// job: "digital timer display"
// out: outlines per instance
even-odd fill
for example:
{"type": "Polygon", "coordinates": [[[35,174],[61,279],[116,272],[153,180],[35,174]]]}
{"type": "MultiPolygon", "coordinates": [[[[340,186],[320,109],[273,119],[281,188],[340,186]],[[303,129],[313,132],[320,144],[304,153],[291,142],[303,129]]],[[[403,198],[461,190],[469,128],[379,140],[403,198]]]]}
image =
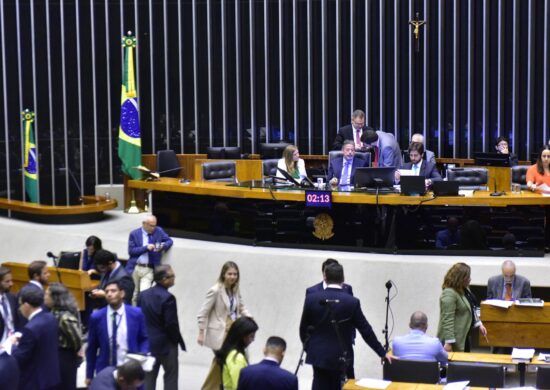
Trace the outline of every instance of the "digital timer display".
{"type": "Polygon", "coordinates": [[[332,199],[331,192],[327,191],[305,191],[305,199],[307,207],[316,207],[331,208],[332,203],[332,199]]]}

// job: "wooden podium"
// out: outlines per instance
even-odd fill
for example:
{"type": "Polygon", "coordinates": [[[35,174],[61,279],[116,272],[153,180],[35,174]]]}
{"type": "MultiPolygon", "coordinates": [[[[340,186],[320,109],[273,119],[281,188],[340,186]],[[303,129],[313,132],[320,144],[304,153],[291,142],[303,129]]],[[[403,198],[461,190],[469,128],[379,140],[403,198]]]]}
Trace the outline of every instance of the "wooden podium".
{"type": "Polygon", "coordinates": [[[487,337],[489,342],[480,334],[479,341],[480,345],[485,346],[514,347],[525,348],[529,347],[536,348],[550,348],[550,303],[545,303],[543,307],[530,307],[514,305],[507,309],[494,306],[481,302],[481,319],[487,330],[487,337]]]}
{"type": "MultiPolygon", "coordinates": [[[[85,306],[85,292],[96,288],[100,281],[92,281],[86,271],[61,268],[58,268],[63,285],[72,293],[76,300],[80,310],[84,310],[85,306]]],[[[11,292],[18,292],[23,286],[29,282],[28,271],[28,263],[5,262],[1,265],[10,269],[13,277],[13,287],[11,292]]],[[[59,282],[58,274],[55,267],[48,267],[50,274],[49,282],[59,282]]]]}

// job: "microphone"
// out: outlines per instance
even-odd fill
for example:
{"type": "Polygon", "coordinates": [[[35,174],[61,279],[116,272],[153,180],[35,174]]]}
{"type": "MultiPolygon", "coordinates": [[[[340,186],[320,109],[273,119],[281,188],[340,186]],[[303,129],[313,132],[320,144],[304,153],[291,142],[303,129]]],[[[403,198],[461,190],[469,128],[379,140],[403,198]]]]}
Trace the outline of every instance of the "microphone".
{"type": "Polygon", "coordinates": [[[497,189],[497,184],[496,177],[493,177],[494,187],[494,192],[491,193],[490,196],[501,196],[505,193],[501,192],[498,192],[497,189]]]}
{"type": "Polygon", "coordinates": [[[319,303],[322,307],[323,306],[329,305],[341,303],[339,299],[323,299],[319,301],[319,303]]]}
{"type": "Polygon", "coordinates": [[[51,251],[48,251],[47,253],[47,257],[54,259],[57,259],[58,257],[54,255],[51,251]]]}
{"type": "Polygon", "coordinates": [[[55,268],[56,268],[56,271],[58,278],[59,283],[63,283],[62,281],[61,274],[59,270],[59,258],[56,256],[50,251],[47,252],[47,257],[52,258],[53,263],[55,268]]]}
{"type": "Polygon", "coordinates": [[[385,284],[385,286],[388,290],[392,288],[393,285],[391,280],[388,280],[385,284]]]}

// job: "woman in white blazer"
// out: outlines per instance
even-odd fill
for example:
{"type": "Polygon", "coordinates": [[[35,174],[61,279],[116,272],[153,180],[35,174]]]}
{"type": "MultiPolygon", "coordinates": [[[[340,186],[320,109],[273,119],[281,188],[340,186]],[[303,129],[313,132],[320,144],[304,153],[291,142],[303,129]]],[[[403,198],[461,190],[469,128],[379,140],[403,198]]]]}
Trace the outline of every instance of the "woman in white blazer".
{"type": "MultiPolygon", "coordinates": [[[[295,145],[289,145],[284,149],[283,154],[281,159],[279,159],[277,167],[287,172],[294,178],[299,182],[307,176],[304,160],[300,158],[299,152],[295,145]]],[[[277,177],[284,178],[278,169],[277,171],[277,177]]]]}
{"type": "Polygon", "coordinates": [[[226,334],[232,323],[238,318],[242,316],[250,317],[250,314],[246,308],[242,300],[239,289],[239,270],[237,264],[231,261],[227,261],[222,268],[217,283],[209,289],[206,295],[206,299],[201,308],[197,316],[199,331],[197,342],[214,350],[220,349],[226,334]]]}

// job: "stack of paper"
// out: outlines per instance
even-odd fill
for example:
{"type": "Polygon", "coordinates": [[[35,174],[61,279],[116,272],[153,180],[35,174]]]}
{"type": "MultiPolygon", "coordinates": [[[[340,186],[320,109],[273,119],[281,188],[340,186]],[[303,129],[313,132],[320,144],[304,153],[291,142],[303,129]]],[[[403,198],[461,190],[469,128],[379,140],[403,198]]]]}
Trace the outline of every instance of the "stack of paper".
{"type": "Polygon", "coordinates": [[[448,383],[444,386],[443,390],[463,390],[467,388],[469,383],[469,381],[460,381],[458,382],[454,382],[448,383]]]}
{"type": "Polygon", "coordinates": [[[521,298],[517,300],[514,303],[519,306],[540,307],[544,307],[544,301],[539,298],[521,298]]]}
{"type": "Polygon", "coordinates": [[[512,361],[515,362],[530,362],[534,355],[535,351],[535,349],[527,349],[513,348],[512,355],[512,361]]]}
{"type": "Polygon", "coordinates": [[[386,389],[391,383],[391,381],[380,380],[376,379],[367,378],[363,378],[361,379],[356,381],[355,384],[360,387],[364,387],[372,389],[386,389]]]}
{"type": "Polygon", "coordinates": [[[507,309],[515,303],[513,301],[509,301],[497,299],[490,299],[482,302],[483,304],[487,304],[489,305],[507,309]]]}

